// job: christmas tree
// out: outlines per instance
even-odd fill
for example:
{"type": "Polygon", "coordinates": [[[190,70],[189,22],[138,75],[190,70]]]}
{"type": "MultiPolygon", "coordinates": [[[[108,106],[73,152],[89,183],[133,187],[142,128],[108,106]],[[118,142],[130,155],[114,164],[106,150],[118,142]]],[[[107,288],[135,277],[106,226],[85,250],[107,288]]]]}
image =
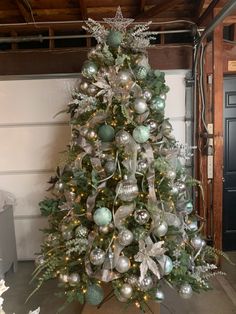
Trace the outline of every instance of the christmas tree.
{"type": "Polygon", "coordinates": [[[66,112],[70,115],[70,123],[72,132],[71,141],[62,163],[58,166],[56,176],[51,179],[52,198],[43,200],[40,204],[41,212],[49,218],[49,224],[41,252],[37,260],[35,275],[38,279],[37,290],[48,279],[57,278],[69,302],[73,300],[97,305],[104,301],[103,285],[110,282],[115,296],[119,301],[135,305],[145,311],[148,300],[163,301],[162,283],[166,282],[177,289],[181,297],[188,298],[195,292],[209,289],[208,279],[215,274],[214,252],[199,235],[202,221],[193,205],[192,188],[199,186],[199,182],[188,175],[183,164],[187,156],[186,151],[177,145],[170,122],[164,115],[165,101],[168,88],[165,83],[164,73],[150,68],[146,49],[150,44],[153,33],[149,31],[148,23],[131,27],[132,19],[123,18],[119,7],[115,17],[104,19],[106,26],[91,19],[87,21],[84,28],[94,36],[99,44],[88,52],[88,60],[83,64],[81,79],[66,112]]]}

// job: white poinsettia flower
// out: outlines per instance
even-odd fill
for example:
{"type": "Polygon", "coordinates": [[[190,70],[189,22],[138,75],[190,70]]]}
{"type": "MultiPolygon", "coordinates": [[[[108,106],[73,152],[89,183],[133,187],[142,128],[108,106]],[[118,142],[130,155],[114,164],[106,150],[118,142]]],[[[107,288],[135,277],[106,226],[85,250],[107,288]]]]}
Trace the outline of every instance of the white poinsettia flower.
{"type": "Polygon", "coordinates": [[[40,312],[40,308],[39,306],[36,310],[28,312],[30,313],[28,314],[39,314],[40,312]]]}
{"type": "Polygon", "coordinates": [[[5,281],[3,279],[1,280],[0,281],[0,296],[6,291],[10,288],[5,285],[5,281]]]}
{"type": "Polygon", "coordinates": [[[166,249],[161,246],[164,244],[164,241],[160,241],[156,243],[153,243],[150,238],[148,241],[140,240],[139,243],[139,251],[134,257],[135,261],[141,263],[140,266],[140,281],[144,281],[143,280],[148,270],[150,270],[159,280],[160,278],[160,274],[159,269],[156,263],[153,259],[153,257],[155,258],[161,256],[165,253],[166,249]]]}

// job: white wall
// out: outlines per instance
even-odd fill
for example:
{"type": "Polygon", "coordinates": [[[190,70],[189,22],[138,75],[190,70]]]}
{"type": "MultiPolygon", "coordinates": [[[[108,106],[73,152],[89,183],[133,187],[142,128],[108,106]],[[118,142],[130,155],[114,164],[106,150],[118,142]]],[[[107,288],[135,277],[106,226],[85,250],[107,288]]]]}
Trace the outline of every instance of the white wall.
{"type": "MultiPolygon", "coordinates": [[[[67,118],[64,114],[53,118],[55,114],[64,108],[70,99],[71,92],[76,84],[76,78],[58,79],[18,80],[6,81],[0,81],[0,141],[1,145],[0,164],[0,189],[7,190],[16,196],[17,204],[14,212],[17,244],[18,259],[32,259],[39,248],[42,235],[38,230],[46,226],[46,220],[40,216],[38,202],[46,196],[47,181],[54,171],[60,156],[59,152],[63,151],[68,143],[70,134],[70,130],[66,122],[67,118]]],[[[170,88],[167,99],[166,116],[171,118],[177,140],[183,143],[185,142],[185,128],[184,122],[185,108],[184,104],[185,96],[184,81],[185,71],[166,72],[166,81],[170,88]]]]}

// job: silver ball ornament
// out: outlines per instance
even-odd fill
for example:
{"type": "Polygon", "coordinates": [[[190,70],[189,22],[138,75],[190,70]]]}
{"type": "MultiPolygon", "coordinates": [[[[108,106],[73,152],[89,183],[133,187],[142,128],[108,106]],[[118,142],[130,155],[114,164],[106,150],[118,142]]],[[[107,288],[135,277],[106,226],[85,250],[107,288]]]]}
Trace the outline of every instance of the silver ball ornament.
{"type": "Polygon", "coordinates": [[[173,221],[172,226],[178,229],[178,227],[179,229],[181,225],[181,221],[180,218],[176,216],[174,220],[173,221]]]}
{"type": "Polygon", "coordinates": [[[73,237],[73,233],[72,230],[66,230],[62,232],[62,236],[65,240],[69,240],[73,237]]]}
{"type": "Polygon", "coordinates": [[[90,254],[90,260],[93,265],[102,265],[104,263],[105,259],[105,253],[102,249],[98,248],[96,248],[92,250],[90,254]]]}
{"type": "Polygon", "coordinates": [[[82,67],[82,71],[83,75],[89,78],[93,77],[98,71],[98,67],[97,64],[92,61],[85,61],[85,62],[82,67]]]}
{"type": "Polygon", "coordinates": [[[142,173],[146,172],[148,168],[148,164],[147,161],[143,160],[142,160],[138,162],[138,166],[137,167],[138,171],[142,173]]]}
{"type": "Polygon", "coordinates": [[[116,168],[116,164],[115,160],[109,160],[105,163],[104,167],[105,171],[108,175],[110,175],[115,172],[116,168]]]}
{"type": "Polygon", "coordinates": [[[96,50],[100,51],[102,49],[102,45],[101,44],[97,44],[96,46],[96,50]]]}
{"type": "Polygon", "coordinates": [[[193,291],[191,285],[187,283],[183,284],[182,284],[179,290],[179,292],[180,296],[184,299],[188,299],[191,298],[192,294],[193,296],[193,291]]]}
{"type": "Polygon", "coordinates": [[[160,258],[159,259],[162,266],[163,274],[165,275],[169,275],[173,269],[173,263],[170,257],[166,255],[164,255],[160,258]]]}
{"type": "Polygon", "coordinates": [[[159,237],[165,236],[168,230],[168,224],[164,221],[163,221],[153,229],[154,236],[155,234],[158,238],[159,237]]]}
{"type": "Polygon", "coordinates": [[[87,89],[87,94],[90,96],[95,96],[96,95],[98,91],[97,87],[92,84],[90,84],[87,89]]]}
{"type": "Polygon", "coordinates": [[[132,81],[131,77],[131,73],[127,70],[122,70],[118,72],[117,76],[117,80],[120,85],[124,86],[128,84],[132,81]]]}
{"type": "Polygon", "coordinates": [[[170,193],[171,195],[176,196],[179,194],[179,190],[177,186],[175,185],[174,184],[171,188],[170,193]]]}
{"type": "Polygon", "coordinates": [[[64,183],[60,181],[59,180],[56,184],[55,188],[61,193],[64,191],[64,183]]]}
{"type": "Polygon", "coordinates": [[[125,303],[129,300],[128,299],[124,297],[120,294],[116,294],[116,298],[119,299],[117,300],[123,303],[125,303]]]}
{"type": "Polygon", "coordinates": [[[166,174],[166,176],[168,179],[173,181],[174,179],[175,181],[176,176],[176,172],[173,170],[168,170],[166,174]]]}
{"type": "Polygon", "coordinates": [[[86,133],[86,138],[89,140],[93,140],[93,141],[97,139],[98,135],[97,135],[96,131],[92,130],[88,130],[87,135],[86,133]]]}
{"type": "Polygon", "coordinates": [[[134,214],[134,218],[136,222],[140,225],[144,225],[145,224],[149,221],[150,217],[150,216],[149,212],[145,209],[138,209],[136,210],[135,210],[134,214]]]}
{"type": "Polygon", "coordinates": [[[82,92],[86,92],[88,88],[89,84],[88,82],[84,81],[82,81],[79,86],[80,91],[82,92]]]}
{"type": "Polygon", "coordinates": [[[160,94],[159,96],[161,99],[166,100],[166,94],[160,94]]]}
{"type": "Polygon", "coordinates": [[[92,48],[88,53],[88,58],[93,58],[97,53],[97,52],[96,48],[92,48]]]}
{"type": "Polygon", "coordinates": [[[138,196],[139,192],[137,182],[132,180],[125,179],[118,183],[116,190],[118,196],[120,200],[129,202],[132,201],[138,196]]]}
{"type": "Polygon", "coordinates": [[[147,120],[145,124],[146,124],[146,125],[149,129],[150,133],[151,133],[155,132],[158,128],[158,124],[157,121],[150,119],[148,120],[147,120]]]}
{"type": "Polygon", "coordinates": [[[124,283],[121,288],[120,291],[120,295],[124,298],[128,299],[131,298],[131,297],[133,293],[133,289],[131,285],[127,283],[124,283]]]}
{"type": "Polygon", "coordinates": [[[140,98],[136,98],[134,102],[134,109],[136,113],[141,114],[142,114],[147,111],[147,104],[145,100],[146,99],[140,98]]]}
{"type": "Polygon", "coordinates": [[[129,258],[125,256],[120,256],[118,259],[117,263],[115,269],[116,267],[116,270],[120,273],[124,273],[128,271],[130,269],[131,265],[129,258]]]}
{"type": "Polygon", "coordinates": [[[162,291],[158,289],[155,294],[155,301],[158,303],[160,303],[164,301],[165,297],[163,291],[162,291]]]}
{"type": "Polygon", "coordinates": [[[191,219],[191,218],[186,222],[187,226],[187,229],[192,232],[196,232],[198,229],[198,223],[196,219],[191,219]]]}
{"type": "Polygon", "coordinates": [[[130,143],[131,135],[127,132],[123,130],[121,130],[116,134],[115,139],[117,145],[122,147],[128,145],[130,143]]]}
{"type": "Polygon", "coordinates": [[[139,284],[141,290],[143,291],[147,291],[151,289],[152,289],[154,283],[152,278],[151,276],[147,276],[140,282],[140,286],[139,284]]]}
{"type": "Polygon", "coordinates": [[[191,241],[191,245],[195,248],[193,249],[198,250],[202,248],[202,243],[203,245],[202,240],[202,238],[200,236],[196,236],[192,238],[191,241]]]}
{"type": "Polygon", "coordinates": [[[68,274],[60,274],[59,277],[59,281],[62,283],[68,283],[69,279],[69,278],[68,274]]]}
{"type": "Polygon", "coordinates": [[[44,256],[40,255],[36,257],[38,258],[35,259],[35,264],[36,266],[40,266],[44,265],[45,261],[44,256]]]}
{"type": "Polygon", "coordinates": [[[182,193],[186,191],[186,186],[184,182],[179,182],[177,185],[179,192],[182,193]]]}
{"type": "Polygon", "coordinates": [[[127,278],[127,282],[132,286],[135,287],[139,286],[139,282],[137,277],[135,275],[131,275],[127,278]]]}
{"type": "Polygon", "coordinates": [[[146,89],[147,90],[144,90],[143,94],[143,98],[148,101],[151,100],[152,96],[152,92],[150,90],[146,89]]]}
{"type": "Polygon", "coordinates": [[[206,245],[206,241],[204,240],[202,240],[202,247],[205,247],[206,245]]]}
{"type": "Polygon", "coordinates": [[[85,236],[86,238],[88,234],[88,230],[87,227],[86,227],[82,225],[78,226],[75,230],[75,232],[76,236],[85,238],[85,236]]]}
{"type": "Polygon", "coordinates": [[[130,230],[126,229],[125,229],[121,231],[120,231],[118,235],[118,239],[119,243],[123,246],[127,246],[131,244],[133,240],[134,237],[132,232],[130,230]]]}
{"type": "Polygon", "coordinates": [[[104,225],[106,226],[99,226],[99,232],[104,234],[108,234],[110,231],[110,229],[108,225],[104,225]]]}
{"type": "Polygon", "coordinates": [[[69,284],[73,286],[73,285],[77,285],[80,281],[80,277],[78,273],[71,273],[68,278],[68,280],[69,284]]]}

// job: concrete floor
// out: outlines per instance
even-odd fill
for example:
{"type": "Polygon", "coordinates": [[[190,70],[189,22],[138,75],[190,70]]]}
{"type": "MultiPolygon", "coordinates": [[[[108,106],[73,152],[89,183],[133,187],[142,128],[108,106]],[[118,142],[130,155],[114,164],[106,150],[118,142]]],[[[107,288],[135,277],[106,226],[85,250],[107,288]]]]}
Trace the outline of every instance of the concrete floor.
{"type": "MultiPolygon", "coordinates": [[[[182,300],[175,291],[167,287],[165,289],[166,298],[165,303],[161,305],[161,314],[236,314],[236,267],[229,264],[224,261],[222,264],[222,270],[228,273],[226,277],[219,277],[212,280],[214,290],[199,295],[195,294],[190,300],[182,300]]],[[[36,309],[39,305],[41,308],[41,314],[56,314],[59,307],[63,305],[63,300],[54,295],[57,290],[55,282],[50,282],[43,288],[37,292],[27,304],[23,304],[29,294],[33,289],[33,285],[29,285],[29,283],[34,266],[33,262],[21,262],[18,266],[18,271],[14,274],[13,272],[9,271],[5,278],[7,285],[11,287],[4,295],[5,300],[4,307],[6,314],[28,314],[29,310],[36,309]]],[[[70,304],[61,314],[77,314],[82,313],[79,304],[70,304]]],[[[236,252],[230,252],[229,255],[232,261],[236,264],[236,252]]],[[[92,310],[90,307],[86,306],[83,312],[85,314],[92,314],[92,310]]],[[[116,311],[113,306],[111,311],[114,314],[125,312],[122,308],[116,311]]],[[[136,314],[135,310],[129,313],[136,314]]],[[[154,314],[157,314],[156,309],[154,314]]]]}

